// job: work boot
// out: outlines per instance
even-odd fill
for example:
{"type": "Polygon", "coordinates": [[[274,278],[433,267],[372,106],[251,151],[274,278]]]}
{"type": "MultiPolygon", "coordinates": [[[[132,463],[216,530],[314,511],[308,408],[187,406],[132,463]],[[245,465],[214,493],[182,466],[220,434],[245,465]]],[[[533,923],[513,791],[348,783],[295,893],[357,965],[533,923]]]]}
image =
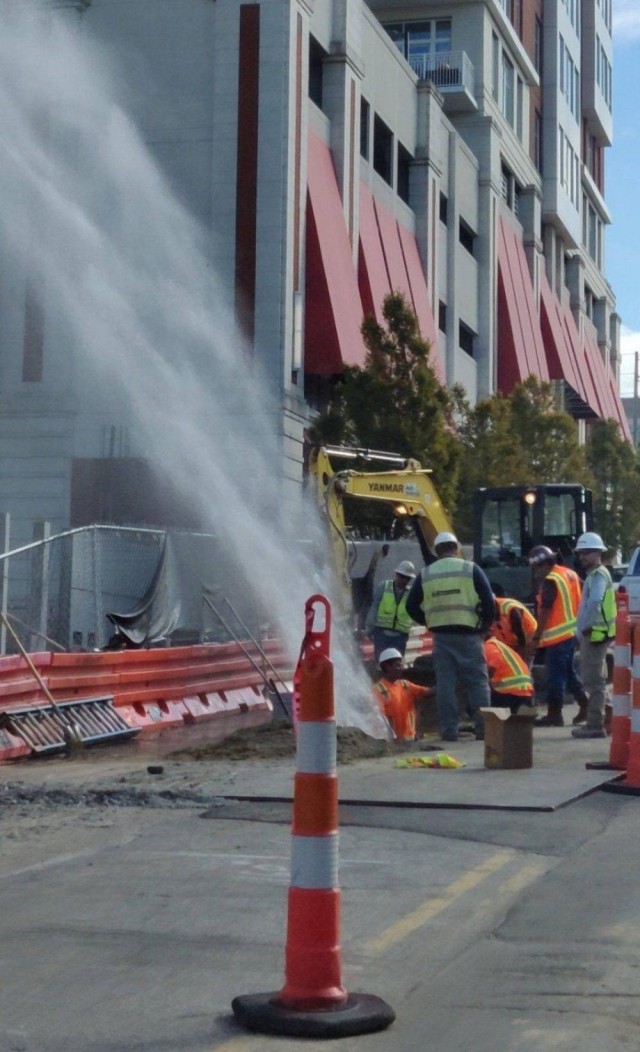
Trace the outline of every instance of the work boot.
{"type": "Polygon", "coordinates": [[[574,718],[573,717],[572,724],[575,726],[586,723],[587,717],[587,711],[588,701],[584,700],[579,702],[579,708],[578,712],[574,718]]]}
{"type": "Polygon", "coordinates": [[[599,728],[584,726],[586,727],[576,727],[571,731],[572,737],[577,738],[586,739],[605,738],[607,735],[604,728],[599,728]]]}
{"type": "Polygon", "coordinates": [[[561,709],[549,708],[546,716],[536,719],[534,723],[535,727],[564,727],[564,721],[561,709]]]}

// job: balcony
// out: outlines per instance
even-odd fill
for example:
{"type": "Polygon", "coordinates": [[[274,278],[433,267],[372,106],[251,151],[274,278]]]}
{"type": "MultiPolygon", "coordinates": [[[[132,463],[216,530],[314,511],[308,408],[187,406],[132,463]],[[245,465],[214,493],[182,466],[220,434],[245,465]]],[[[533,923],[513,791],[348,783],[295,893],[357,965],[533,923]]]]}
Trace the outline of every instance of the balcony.
{"type": "Polygon", "coordinates": [[[469,112],[478,108],[475,96],[475,73],[474,68],[466,52],[459,51],[428,55],[414,55],[409,58],[409,64],[420,79],[432,82],[444,96],[444,107],[446,112],[469,112]]]}

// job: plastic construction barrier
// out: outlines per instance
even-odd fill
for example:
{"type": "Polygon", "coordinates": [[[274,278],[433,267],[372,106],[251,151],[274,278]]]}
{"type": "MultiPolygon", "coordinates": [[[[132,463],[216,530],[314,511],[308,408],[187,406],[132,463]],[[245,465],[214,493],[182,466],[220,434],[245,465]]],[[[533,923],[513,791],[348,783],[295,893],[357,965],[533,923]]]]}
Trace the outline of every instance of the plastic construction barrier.
{"type": "MultiPolygon", "coordinates": [[[[30,656],[55,702],[80,701],[102,695],[113,696],[115,707],[129,726],[137,729],[142,737],[155,735],[230,713],[239,713],[272,708],[263,691],[264,679],[237,643],[119,651],[78,653],[37,653],[30,656]]],[[[0,657],[0,713],[18,705],[46,706],[50,703],[21,656],[0,657]]],[[[283,680],[291,676],[291,663],[276,640],[269,640],[262,645],[268,660],[264,676],[273,677],[273,667],[283,680]]],[[[27,754],[19,744],[8,740],[0,743],[0,761],[16,759],[27,754]]],[[[262,658],[256,652],[255,663],[260,665],[262,658]]]]}

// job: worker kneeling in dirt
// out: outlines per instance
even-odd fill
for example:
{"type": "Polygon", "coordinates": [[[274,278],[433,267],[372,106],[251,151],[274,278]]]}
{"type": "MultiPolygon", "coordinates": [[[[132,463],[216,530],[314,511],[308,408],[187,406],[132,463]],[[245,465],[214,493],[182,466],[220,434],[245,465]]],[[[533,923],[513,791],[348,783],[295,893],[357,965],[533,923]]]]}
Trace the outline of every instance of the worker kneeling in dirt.
{"type": "Polygon", "coordinates": [[[431,688],[418,685],[402,678],[403,660],[401,653],[396,648],[387,648],[380,655],[379,661],[382,677],[373,687],[381,709],[391,726],[397,740],[412,741],[416,736],[416,702],[430,697],[433,693],[431,688]]]}
{"type": "Polygon", "coordinates": [[[506,644],[490,635],[484,642],[484,650],[489,676],[492,707],[508,707],[514,715],[522,704],[533,705],[534,686],[529,668],[521,656],[506,644]]]}

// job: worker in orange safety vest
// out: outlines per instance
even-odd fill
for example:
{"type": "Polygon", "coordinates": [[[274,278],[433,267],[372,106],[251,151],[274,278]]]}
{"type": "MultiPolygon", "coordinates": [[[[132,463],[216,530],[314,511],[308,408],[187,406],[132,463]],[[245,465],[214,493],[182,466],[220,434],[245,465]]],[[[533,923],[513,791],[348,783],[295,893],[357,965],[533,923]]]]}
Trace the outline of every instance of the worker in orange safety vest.
{"type": "Polygon", "coordinates": [[[381,653],[379,660],[382,677],[374,686],[374,692],[381,709],[390,724],[396,739],[403,741],[411,741],[416,739],[416,703],[433,695],[431,688],[421,686],[402,678],[403,660],[401,653],[396,648],[388,648],[381,653]]]}
{"type": "Polygon", "coordinates": [[[522,657],[501,640],[491,636],[484,641],[484,651],[488,669],[491,694],[491,705],[497,707],[509,707],[514,714],[522,704],[533,704],[534,687],[530,671],[522,657]]]}
{"type": "Polygon", "coordinates": [[[531,651],[531,641],[537,629],[537,620],[524,604],[513,598],[505,597],[499,585],[492,585],[493,590],[496,597],[496,618],[490,629],[491,636],[505,643],[521,657],[526,661],[531,651]]]}

